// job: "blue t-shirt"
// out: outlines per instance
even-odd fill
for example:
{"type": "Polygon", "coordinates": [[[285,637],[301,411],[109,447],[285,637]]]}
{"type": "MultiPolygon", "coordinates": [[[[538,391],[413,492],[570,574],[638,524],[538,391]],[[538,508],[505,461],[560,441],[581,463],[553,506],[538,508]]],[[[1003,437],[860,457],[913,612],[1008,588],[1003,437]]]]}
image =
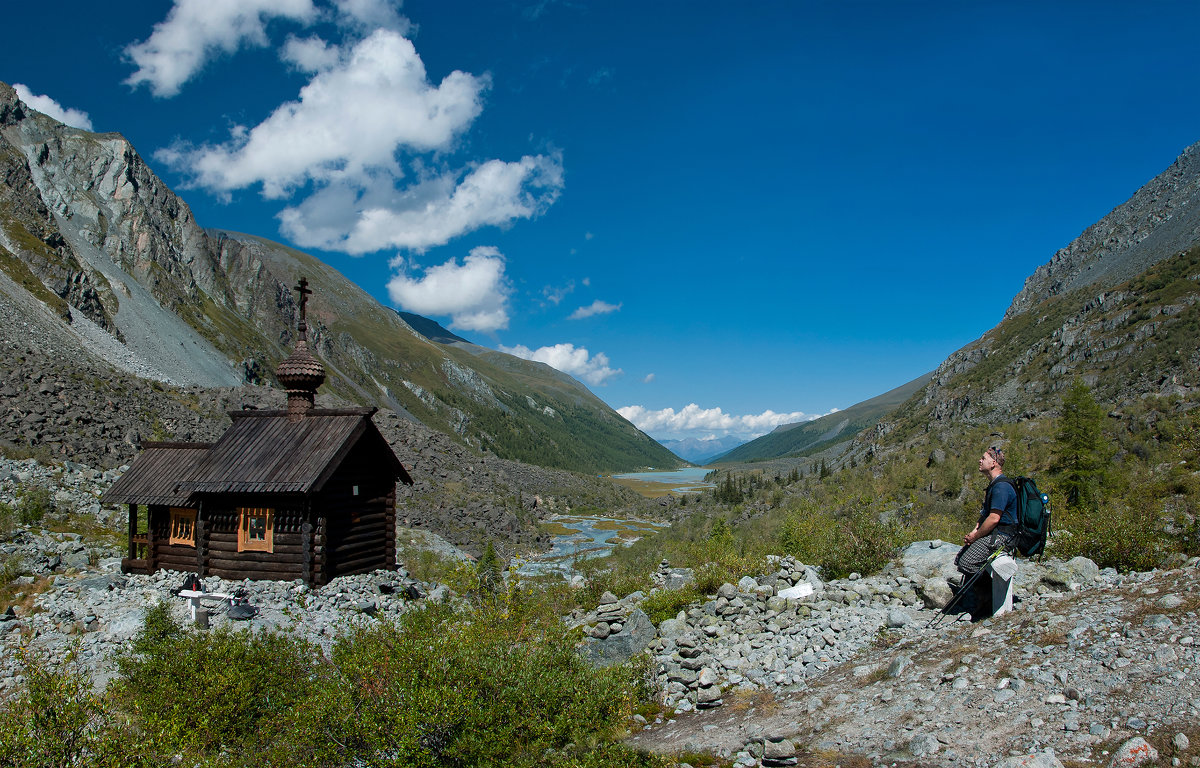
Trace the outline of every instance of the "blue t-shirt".
{"type": "Polygon", "coordinates": [[[1016,525],[1018,521],[1017,516],[1016,493],[1013,484],[1003,475],[999,475],[990,485],[990,500],[985,493],[985,503],[980,515],[980,521],[986,518],[992,510],[999,510],[1002,514],[998,525],[1016,525]]]}

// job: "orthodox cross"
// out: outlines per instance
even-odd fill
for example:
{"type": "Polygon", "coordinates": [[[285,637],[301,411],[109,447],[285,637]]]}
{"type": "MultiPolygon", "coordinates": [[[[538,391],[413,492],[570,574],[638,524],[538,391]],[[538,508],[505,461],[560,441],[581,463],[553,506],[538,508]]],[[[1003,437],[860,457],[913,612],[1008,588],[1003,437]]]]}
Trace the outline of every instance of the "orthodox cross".
{"type": "Polygon", "coordinates": [[[300,316],[301,320],[306,319],[306,307],[308,295],[314,292],[307,287],[307,281],[305,277],[301,277],[298,285],[293,289],[298,291],[300,295],[300,316]]]}

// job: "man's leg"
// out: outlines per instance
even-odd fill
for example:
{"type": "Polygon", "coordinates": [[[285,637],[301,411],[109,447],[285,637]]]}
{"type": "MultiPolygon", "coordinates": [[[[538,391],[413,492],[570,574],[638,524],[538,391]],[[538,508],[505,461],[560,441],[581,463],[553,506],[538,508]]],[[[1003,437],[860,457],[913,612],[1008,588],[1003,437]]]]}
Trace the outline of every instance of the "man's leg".
{"type": "Polygon", "coordinates": [[[991,536],[986,536],[964,547],[956,557],[955,563],[958,570],[964,577],[964,582],[977,572],[991,555],[993,550],[991,536]]]}

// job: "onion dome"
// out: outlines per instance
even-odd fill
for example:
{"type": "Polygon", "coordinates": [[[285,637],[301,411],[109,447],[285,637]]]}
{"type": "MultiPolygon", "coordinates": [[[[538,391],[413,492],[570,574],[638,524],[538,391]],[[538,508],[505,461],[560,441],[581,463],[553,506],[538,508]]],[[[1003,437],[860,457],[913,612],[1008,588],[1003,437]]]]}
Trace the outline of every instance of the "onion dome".
{"type": "Polygon", "coordinates": [[[279,364],[275,372],[277,380],[286,388],[289,420],[298,421],[314,408],[316,391],[326,378],[326,372],[320,361],[312,355],[308,348],[306,334],[307,329],[306,316],[307,295],[312,292],[307,287],[306,278],[301,278],[297,289],[300,293],[300,319],[298,325],[298,339],[293,353],[279,364]]]}

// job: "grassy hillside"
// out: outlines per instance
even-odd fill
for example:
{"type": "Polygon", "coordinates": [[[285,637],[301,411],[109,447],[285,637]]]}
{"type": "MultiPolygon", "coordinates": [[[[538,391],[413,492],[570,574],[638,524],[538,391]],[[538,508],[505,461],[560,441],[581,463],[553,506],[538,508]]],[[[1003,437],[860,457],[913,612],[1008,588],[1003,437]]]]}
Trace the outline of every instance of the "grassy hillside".
{"type": "MultiPolygon", "coordinates": [[[[507,458],[545,466],[591,473],[632,470],[648,466],[675,467],[682,462],[628,422],[576,380],[545,365],[469,344],[424,317],[416,325],[448,343],[434,343],[395,312],[383,306],[332,268],[303,253],[262,238],[228,234],[247,246],[241,253],[229,248],[230,257],[224,260],[235,273],[249,270],[249,263],[262,267],[252,280],[252,296],[276,296],[282,287],[294,285],[301,275],[307,277],[314,292],[310,302],[309,318],[313,342],[330,375],[324,388],[353,401],[391,407],[479,449],[507,458]]],[[[263,305],[248,297],[246,315],[259,329],[272,323],[286,333],[294,326],[291,306],[263,305]]],[[[271,371],[290,343],[260,350],[271,371]]]]}
{"type": "Polygon", "coordinates": [[[907,400],[929,380],[928,374],[881,395],[848,408],[812,421],[781,426],[772,432],[743,445],[713,460],[711,464],[726,464],[755,462],[780,458],[809,456],[836,444],[848,441],[860,432],[873,426],[907,400]]]}

